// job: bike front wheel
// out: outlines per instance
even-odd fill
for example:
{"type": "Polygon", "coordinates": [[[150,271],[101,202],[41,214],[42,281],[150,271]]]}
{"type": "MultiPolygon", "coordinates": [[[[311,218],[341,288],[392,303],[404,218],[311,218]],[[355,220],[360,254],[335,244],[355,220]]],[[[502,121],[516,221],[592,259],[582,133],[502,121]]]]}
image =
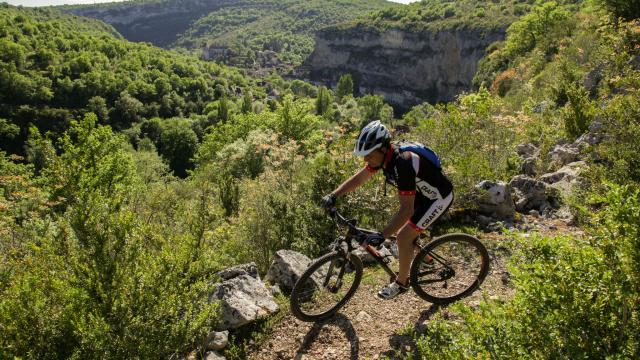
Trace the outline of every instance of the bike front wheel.
{"type": "Polygon", "coordinates": [[[290,298],[291,312],[299,319],[303,321],[317,321],[332,316],[352,297],[360,283],[363,271],[362,262],[357,256],[336,251],[325,255],[316,260],[303,274],[294,286],[290,298]]]}
{"type": "Polygon", "coordinates": [[[412,287],[418,296],[430,302],[438,304],[446,304],[462,298],[470,294],[478,288],[488,274],[489,268],[489,255],[483,244],[475,237],[465,234],[450,234],[438,238],[427,244],[414,260],[410,272],[410,280],[412,287]]]}

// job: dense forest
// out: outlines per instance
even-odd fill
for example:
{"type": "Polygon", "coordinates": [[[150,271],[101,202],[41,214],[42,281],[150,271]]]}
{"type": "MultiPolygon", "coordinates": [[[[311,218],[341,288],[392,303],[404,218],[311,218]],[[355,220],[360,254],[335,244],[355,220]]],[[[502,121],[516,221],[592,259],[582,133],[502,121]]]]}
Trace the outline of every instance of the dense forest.
{"type": "MultiPolygon", "coordinates": [[[[509,301],[486,299],[475,310],[459,303],[436,315],[425,333],[413,333],[421,358],[637,358],[640,353],[640,222],[640,171],[638,153],[640,149],[640,8],[635,1],[597,0],[580,2],[495,1],[485,10],[498,9],[514,19],[504,41],[490,46],[475,78],[478,89],[447,104],[417,106],[398,119],[378,95],[354,97],[353,80],[345,73],[335,90],[277,77],[249,78],[242,71],[145,44],[127,42],[106,24],[47,9],[25,9],[0,4],[0,332],[0,358],[156,358],[189,351],[217,322],[217,305],[206,300],[217,270],[254,260],[263,274],[277,249],[294,249],[312,257],[320,255],[337,232],[318,205],[320,198],[363,165],[349,154],[356,132],[367,122],[378,118],[395,129],[410,129],[402,136],[427,143],[437,151],[455,186],[457,198],[454,207],[463,212],[474,211],[474,185],[485,179],[509,181],[521,164],[514,150],[519,143],[533,143],[543,150],[574,140],[596,123],[606,135],[604,142],[591,147],[586,180],[574,196],[565,200],[586,234],[582,237],[517,237],[506,245],[513,253],[510,269],[515,295],[509,301]]],[[[381,181],[372,181],[339,204],[366,227],[381,228],[395,209],[395,194],[383,192],[381,181]]],[[[373,15],[394,20],[395,26],[431,26],[431,17],[422,10],[434,8],[439,15],[448,1],[423,1],[398,12],[373,15]]],[[[552,164],[541,158],[536,167],[547,170],[552,164]]],[[[472,0],[454,6],[476,5],[472,0]]]]}
{"type": "Polygon", "coordinates": [[[300,65],[314,48],[314,32],[325,26],[355,19],[372,11],[401,6],[395,3],[383,0],[331,0],[327,1],[275,0],[253,0],[231,1],[220,0],[207,2],[191,0],[164,0],[160,1],[135,1],[124,3],[72,6],[62,8],[75,13],[101,19],[111,23],[128,39],[136,41],[146,41],[167,48],[184,49],[198,55],[209,56],[209,48],[223,48],[225,53],[212,55],[216,61],[245,67],[268,66],[260,56],[263,51],[273,51],[279,62],[292,66],[300,65]],[[165,13],[167,8],[173,8],[174,12],[165,13]],[[130,15],[138,10],[138,15],[130,15]]]}

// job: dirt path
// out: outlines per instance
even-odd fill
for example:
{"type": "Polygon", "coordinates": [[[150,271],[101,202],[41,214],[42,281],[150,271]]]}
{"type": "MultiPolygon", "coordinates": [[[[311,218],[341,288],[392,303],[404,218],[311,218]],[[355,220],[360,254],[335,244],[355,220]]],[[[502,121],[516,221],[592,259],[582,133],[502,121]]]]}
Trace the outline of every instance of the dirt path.
{"type": "MultiPolygon", "coordinates": [[[[375,293],[388,281],[388,276],[380,268],[365,268],[363,280],[356,294],[334,318],[318,323],[305,323],[294,318],[288,311],[280,322],[274,326],[249,355],[249,359],[287,359],[306,360],[319,359],[326,360],[391,358],[398,359],[409,353],[416,352],[415,345],[408,333],[412,329],[421,333],[431,317],[437,312],[443,309],[419,298],[411,291],[392,300],[384,301],[377,298],[375,293]]],[[[489,233],[479,236],[488,248],[491,256],[490,272],[482,286],[473,295],[461,301],[471,306],[477,306],[483,296],[491,298],[509,298],[514,293],[506,267],[506,260],[509,255],[504,247],[499,244],[506,236],[495,233],[489,233]]],[[[575,232],[559,221],[549,229],[548,221],[540,231],[547,234],[559,232],[575,232]]]]}
{"type": "MultiPolygon", "coordinates": [[[[336,317],[320,323],[307,323],[297,320],[289,312],[264,340],[249,358],[254,359],[321,359],[325,360],[338,359],[376,359],[384,355],[391,358],[399,358],[401,354],[414,351],[415,346],[405,330],[412,328],[420,332],[425,324],[438,309],[438,307],[419,298],[411,291],[391,300],[385,301],[377,298],[376,293],[388,280],[388,276],[380,268],[365,268],[363,279],[358,291],[336,317]]],[[[505,297],[509,295],[508,277],[500,256],[492,260],[490,272],[482,287],[463,302],[473,305],[477,304],[483,295],[505,297]]]]}

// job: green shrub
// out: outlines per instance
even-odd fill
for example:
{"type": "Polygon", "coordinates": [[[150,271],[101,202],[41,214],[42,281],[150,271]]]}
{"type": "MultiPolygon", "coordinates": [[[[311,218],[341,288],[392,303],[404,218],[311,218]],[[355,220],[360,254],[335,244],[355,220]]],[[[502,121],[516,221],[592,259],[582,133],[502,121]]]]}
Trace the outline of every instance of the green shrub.
{"type": "Polygon", "coordinates": [[[516,248],[510,269],[516,289],[514,298],[505,302],[485,300],[476,311],[462,305],[453,306],[452,312],[444,312],[428,325],[425,333],[417,339],[421,357],[456,358],[636,358],[640,352],[640,338],[636,331],[640,323],[638,269],[640,242],[640,223],[636,220],[640,214],[640,201],[638,188],[613,186],[598,202],[607,206],[593,219],[598,226],[593,232],[594,239],[529,237],[514,242],[516,248]]]}
{"type": "MultiPolygon", "coordinates": [[[[213,252],[204,246],[202,225],[212,221],[204,211],[188,211],[185,222],[189,231],[179,232],[180,226],[173,227],[171,237],[161,237],[162,224],[154,226],[142,219],[143,209],[134,212],[132,206],[143,193],[134,168],[134,164],[122,138],[113,134],[109,127],[95,126],[96,117],[88,114],[84,121],[75,124],[60,142],[62,152],[37,180],[51,194],[21,221],[17,221],[26,204],[38,204],[40,196],[33,186],[24,196],[16,198],[10,188],[13,177],[3,180],[2,207],[10,209],[9,218],[0,217],[0,233],[13,233],[14,237],[1,236],[0,247],[7,256],[0,260],[0,327],[4,330],[0,345],[1,357],[52,358],[142,358],[165,357],[176,351],[181,351],[200,339],[214,323],[216,305],[206,303],[211,278],[220,265],[213,252]],[[23,241],[12,242],[19,235],[23,241]]],[[[3,174],[29,174],[3,160],[1,164],[3,174]]],[[[33,181],[27,176],[20,181],[33,181]]]]}
{"type": "Polygon", "coordinates": [[[468,206],[472,205],[468,196],[472,193],[474,187],[479,181],[487,179],[503,179],[507,180],[511,170],[510,159],[515,140],[514,126],[502,123],[501,116],[496,115],[501,104],[499,99],[495,98],[485,89],[481,89],[478,93],[461,96],[457,102],[446,105],[438,105],[432,116],[421,121],[413,135],[418,140],[434,149],[442,160],[445,173],[453,180],[457,198],[461,205],[468,206]]]}
{"type": "Polygon", "coordinates": [[[595,109],[590,100],[587,91],[581,87],[573,85],[568,87],[566,90],[566,95],[568,99],[567,105],[563,110],[562,116],[564,120],[565,127],[565,131],[569,139],[575,139],[587,131],[589,126],[591,123],[595,114],[595,109]]]}
{"type": "Polygon", "coordinates": [[[616,17],[620,17],[629,20],[640,18],[640,3],[634,0],[598,0],[616,17]]]}

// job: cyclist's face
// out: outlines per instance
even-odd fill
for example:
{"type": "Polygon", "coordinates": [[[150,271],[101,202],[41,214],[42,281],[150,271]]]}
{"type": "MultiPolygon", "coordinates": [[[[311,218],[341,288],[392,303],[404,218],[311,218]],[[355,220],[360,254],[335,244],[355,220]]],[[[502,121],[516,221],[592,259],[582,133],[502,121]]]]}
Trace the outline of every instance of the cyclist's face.
{"type": "Polygon", "coordinates": [[[384,160],[384,153],[381,149],[377,149],[365,156],[364,157],[364,161],[370,166],[374,168],[381,166],[384,160]]]}

